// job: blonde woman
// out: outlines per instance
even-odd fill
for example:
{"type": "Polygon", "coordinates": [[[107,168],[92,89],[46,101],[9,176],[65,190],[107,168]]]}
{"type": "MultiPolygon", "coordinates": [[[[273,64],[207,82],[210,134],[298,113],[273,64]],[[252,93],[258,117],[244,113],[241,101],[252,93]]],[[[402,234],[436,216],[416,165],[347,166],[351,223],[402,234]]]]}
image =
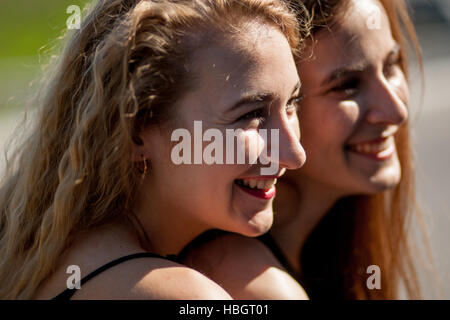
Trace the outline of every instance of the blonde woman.
{"type": "Polygon", "coordinates": [[[230,296],[219,286],[201,274],[180,264],[176,257],[190,241],[205,230],[216,228],[255,237],[267,231],[272,223],[272,203],[275,192],[274,182],[288,169],[297,169],[305,162],[305,155],[300,143],[296,108],[300,84],[293,57],[300,44],[296,18],[283,3],[275,0],[99,0],[85,19],[80,30],[74,33],[63,52],[43,95],[36,124],[29,137],[10,160],[0,191],[0,298],[5,299],[175,299],[226,299],[230,296]],[[195,121],[202,122],[203,130],[214,129],[223,134],[227,129],[240,130],[237,138],[252,140],[259,129],[278,130],[281,147],[273,176],[261,175],[261,164],[178,164],[173,158],[174,142],[171,136],[175,129],[186,129],[190,134],[195,132],[195,121]],[[69,267],[81,270],[81,290],[67,287],[69,267]],[[245,184],[264,181],[264,187],[255,192],[245,184]]]}
{"type": "Polygon", "coordinates": [[[273,228],[258,241],[231,234],[218,237],[192,251],[186,262],[204,272],[221,285],[235,298],[252,299],[301,299],[305,297],[278,285],[278,279],[290,276],[300,282],[311,299],[393,299],[402,297],[399,293],[402,285],[409,298],[421,297],[413,263],[414,259],[408,241],[408,223],[414,208],[414,178],[409,136],[408,115],[409,88],[407,83],[408,65],[407,58],[408,40],[417,48],[417,42],[404,0],[312,0],[303,2],[313,16],[313,38],[308,42],[305,56],[298,62],[303,98],[299,110],[299,118],[302,126],[302,140],[308,159],[305,166],[284,176],[278,184],[279,190],[274,207],[275,219],[273,228]],[[377,281],[368,279],[375,274],[377,281]]]}

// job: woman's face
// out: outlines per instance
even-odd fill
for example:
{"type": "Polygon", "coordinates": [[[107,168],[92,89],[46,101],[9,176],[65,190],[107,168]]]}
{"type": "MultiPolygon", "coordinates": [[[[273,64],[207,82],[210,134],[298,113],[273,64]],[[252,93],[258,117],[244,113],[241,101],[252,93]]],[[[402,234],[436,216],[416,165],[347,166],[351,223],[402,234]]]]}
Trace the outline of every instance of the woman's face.
{"type": "MultiPolygon", "coordinates": [[[[299,141],[299,127],[296,104],[299,94],[300,82],[288,42],[282,33],[274,27],[254,22],[248,25],[245,31],[231,39],[219,34],[215,43],[198,50],[194,55],[191,70],[197,77],[195,88],[184,95],[175,107],[176,116],[171,129],[151,127],[141,133],[141,137],[144,142],[145,154],[150,161],[150,168],[146,183],[148,197],[155,199],[162,210],[174,213],[188,227],[194,224],[207,228],[217,228],[252,236],[266,232],[271,225],[273,216],[272,206],[275,178],[282,176],[286,169],[297,169],[305,162],[305,153],[299,141]],[[223,147],[223,162],[231,148],[225,144],[226,130],[243,130],[237,133],[239,139],[246,138],[253,146],[259,139],[256,133],[261,129],[277,129],[279,134],[279,159],[275,160],[277,169],[269,177],[261,174],[261,164],[236,164],[236,155],[232,164],[206,164],[202,154],[211,143],[195,133],[194,121],[201,121],[202,134],[209,129],[216,129],[225,140],[218,143],[223,147]],[[202,164],[174,164],[172,149],[181,143],[184,138],[171,143],[171,133],[180,128],[188,129],[191,139],[187,145],[191,150],[190,160],[194,163],[194,153],[198,154],[202,164]]],[[[247,144],[246,153],[250,150],[247,144]]]]}
{"type": "Polygon", "coordinates": [[[375,0],[352,0],[348,9],[331,31],[322,30],[315,37],[316,43],[312,45],[313,55],[299,65],[299,73],[303,83],[303,93],[305,97],[300,106],[299,117],[302,128],[302,143],[308,156],[308,160],[304,167],[296,173],[296,178],[307,187],[312,183],[321,188],[337,191],[341,196],[356,194],[368,194],[382,191],[394,186],[400,181],[401,172],[394,139],[399,128],[407,119],[408,86],[400,65],[399,46],[393,38],[387,16],[381,4],[375,0]]]}

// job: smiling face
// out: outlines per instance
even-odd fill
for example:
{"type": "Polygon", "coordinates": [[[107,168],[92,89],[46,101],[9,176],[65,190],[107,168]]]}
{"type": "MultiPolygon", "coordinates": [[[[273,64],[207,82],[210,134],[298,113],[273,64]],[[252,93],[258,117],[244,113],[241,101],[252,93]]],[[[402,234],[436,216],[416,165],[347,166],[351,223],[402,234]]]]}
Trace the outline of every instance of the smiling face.
{"type": "MultiPolygon", "coordinates": [[[[274,178],[283,174],[286,169],[297,169],[305,162],[305,155],[299,141],[299,126],[296,111],[296,99],[299,94],[299,79],[289,45],[283,34],[271,25],[254,22],[247,25],[245,31],[232,37],[219,33],[213,43],[195,52],[192,65],[197,79],[195,88],[184,95],[175,107],[175,119],[170,123],[171,129],[150,127],[141,133],[145,155],[150,161],[150,169],[145,185],[146,195],[159,205],[160,215],[169,212],[178,221],[185,221],[187,227],[194,225],[204,228],[218,228],[252,236],[258,235],[268,230],[272,224],[273,215],[272,206],[274,191],[274,178]],[[260,164],[187,164],[175,165],[171,160],[171,152],[174,145],[170,140],[173,129],[182,128],[189,130],[193,139],[189,145],[194,153],[194,121],[201,121],[203,133],[209,129],[218,129],[224,138],[226,129],[243,129],[238,138],[248,138],[251,144],[257,139],[256,131],[260,129],[279,129],[279,170],[272,176],[261,176],[260,164]]],[[[203,146],[203,151],[211,142],[195,141],[203,146]]],[[[224,145],[224,158],[227,149],[224,145]]]]}
{"type": "Polygon", "coordinates": [[[300,106],[299,117],[302,127],[302,142],[308,156],[308,161],[302,169],[295,173],[297,180],[307,188],[312,183],[321,188],[332,190],[342,196],[357,194],[369,194],[379,192],[395,186],[401,178],[401,170],[395,144],[395,135],[399,128],[407,119],[408,86],[400,65],[399,46],[393,38],[387,16],[381,4],[374,0],[352,0],[347,10],[339,16],[331,31],[322,30],[315,37],[317,43],[313,45],[313,57],[299,64],[299,73],[303,83],[303,93],[305,97],[300,106]]]}

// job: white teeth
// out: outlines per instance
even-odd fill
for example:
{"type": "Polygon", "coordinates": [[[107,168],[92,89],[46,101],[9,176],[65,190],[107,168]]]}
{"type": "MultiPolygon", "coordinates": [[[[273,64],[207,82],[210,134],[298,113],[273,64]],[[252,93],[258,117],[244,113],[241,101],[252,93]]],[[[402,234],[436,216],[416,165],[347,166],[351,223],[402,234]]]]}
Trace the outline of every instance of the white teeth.
{"type": "Polygon", "coordinates": [[[265,187],[265,181],[261,180],[259,182],[258,180],[257,187],[259,189],[264,189],[265,187]]]}
{"type": "Polygon", "coordinates": [[[243,185],[247,186],[254,189],[255,188],[262,190],[266,190],[270,189],[276,184],[277,180],[277,179],[262,180],[258,179],[243,179],[239,181],[241,181],[243,185]]]}
{"type": "Polygon", "coordinates": [[[359,153],[370,154],[377,154],[388,149],[393,145],[393,141],[392,137],[390,138],[385,140],[381,142],[373,143],[363,143],[352,145],[350,148],[355,151],[359,153]]]}
{"type": "Polygon", "coordinates": [[[379,146],[375,145],[371,144],[373,145],[370,145],[370,151],[371,153],[375,153],[379,151],[379,147],[378,149],[379,146]]]}
{"type": "Polygon", "coordinates": [[[272,180],[267,180],[265,184],[265,189],[268,190],[270,189],[276,184],[277,180],[278,179],[274,179],[272,180]]]}

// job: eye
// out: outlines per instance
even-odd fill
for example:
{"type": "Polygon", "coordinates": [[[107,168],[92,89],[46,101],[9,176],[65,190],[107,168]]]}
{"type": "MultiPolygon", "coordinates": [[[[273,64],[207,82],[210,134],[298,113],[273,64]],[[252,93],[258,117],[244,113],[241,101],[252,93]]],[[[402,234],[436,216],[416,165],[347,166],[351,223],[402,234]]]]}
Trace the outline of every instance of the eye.
{"type": "Polygon", "coordinates": [[[384,74],[386,78],[391,78],[396,75],[398,71],[402,72],[401,67],[401,59],[400,55],[396,55],[388,60],[385,65],[383,69],[383,74],[384,74]]]}
{"type": "Polygon", "coordinates": [[[351,97],[355,95],[356,95],[360,86],[360,80],[357,78],[351,78],[344,80],[339,84],[331,89],[330,91],[347,97],[351,97]]]}
{"type": "Polygon", "coordinates": [[[301,94],[297,95],[299,96],[293,97],[288,101],[288,102],[286,106],[286,111],[288,115],[292,115],[296,113],[298,109],[299,105],[299,104],[303,99],[303,95],[301,94]]]}
{"type": "Polygon", "coordinates": [[[237,122],[246,121],[250,121],[248,120],[254,121],[258,121],[259,123],[263,123],[265,120],[265,111],[263,108],[259,108],[251,111],[243,115],[236,120],[237,122]]]}

